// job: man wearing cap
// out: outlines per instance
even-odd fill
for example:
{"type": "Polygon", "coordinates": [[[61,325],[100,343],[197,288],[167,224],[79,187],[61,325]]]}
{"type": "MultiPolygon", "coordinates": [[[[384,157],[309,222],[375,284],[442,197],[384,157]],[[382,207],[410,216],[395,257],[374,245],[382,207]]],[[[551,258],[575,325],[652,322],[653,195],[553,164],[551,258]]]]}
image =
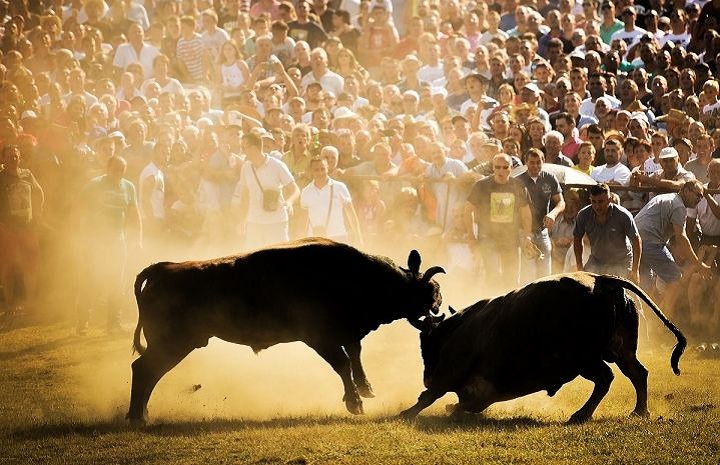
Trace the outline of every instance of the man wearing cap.
{"type": "Polygon", "coordinates": [[[481,253],[485,269],[487,282],[495,292],[510,288],[515,288],[519,283],[519,246],[532,247],[531,237],[532,217],[527,190],[519,180],[510,177],[511,159],[507,154],[498,154],[492,158],[493,175],[480,180],[474,184],[464,207],[464,223],[471,247],[481,253]]]}
{"type": "Polygon", "coordinates": [[[678,255],[688,261],[693,268],[706,276],[710,277],[710,268],[699,260],[693,249],[686,233],[687,208],[696,208],[704,194],[704,187],[698,180],[685,182],[677,193],[660,194],[651,199],[648,203],[637,215],[635,219],[642,241],[642,255],[640,263],[640,274],[641,284],[646,291],[654,291],[656,284],[653,279],[659,276],[666,285],[662,307],[671,310],[676,308],[676,300],[680,292],[680,279],[683,274],[675,259],[678,255]],[[674,256],[667,247],[668,241],[674,237],[674,256]]]}
{"type": "Polygon", "coordinates": [[[606,163],[604,165],[596,166],[591,173],[591,177],[596,181],[600,183],[612,184],[626,186],[629,184],[631,176],[630,170],[620,162],[621,155],[623,150],[622,145],[617,139],[606,139],[603,151],[606,163]]]}
{"type": "Polygon", "coordinates": [[[621,18],[624,24],[624,28],[613,33],[611,37],[611,42],[618,39],[625,41],[628,46],[634,42],[647,31],[641,28],[635,26],[635,23],[637,15],[636,10],[634,6],[627,6],[622,9],[621,18]]]}
{"type": "Polygon", "coordinates": [[[289,241],[289,219],[293,212],[292,205],[299,196],[300,191],[287,165],[278,159],[267,155],[263,150],[262,131],[244,134],[243,143],[247,162],[243,165],[233,200],[238,206],[239,229],[244,230],[246,251],[273,244],[289,241]]]}
{"type": "Polygon", "coordinates": [[[642,251],[641,239],[632,215],[627,209],[610,201],[610,189],[608,185],[601,183],[590,188],[590,204],[579,211],[575,223],[573,248],[578,271],[586,271],[601,274],[609,274],[626,277],[639,285],[639,265],[642,251]],[[590,242],[590,258],[583,264],[583,238],[586,234],[590,242]]]}
{"type": "Polygon", "coordinates": [[[527,84],[521,89],[520,94],[521,101],[535,107],[539,118],[544,122],[547,128],[549,128],[549,115],[543,108],[539,107],[541,92],[537,84],[531,82],[527,84]]]}
{"type": "Polygon", "coordinates": [[[658,158],[662,168],[649,176],[641,171],[634,171],[632,174],[632,181],[633,185],[640,185],[675,190],[686,184],[688,182],[695,179],[694,175],[680,166],[679,161],[678,151],[670,146],[662,149],[658,158]]]}

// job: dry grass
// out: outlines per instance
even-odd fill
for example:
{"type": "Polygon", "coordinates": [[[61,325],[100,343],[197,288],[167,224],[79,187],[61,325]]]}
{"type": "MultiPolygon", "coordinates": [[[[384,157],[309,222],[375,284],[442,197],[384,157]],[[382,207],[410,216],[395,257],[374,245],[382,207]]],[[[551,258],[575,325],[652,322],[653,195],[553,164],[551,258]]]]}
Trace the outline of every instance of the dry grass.
{"type": "Polygon", "coordinates": [[[564,387],[554,398],[539,394],[491,407],[486,414],[457,422],[447,419],[443,408],[453,397],[439,401],[414,423],[403,423],[393,416],[412,403],[421,389],[417,336],[407,324],[396,323],[373,334],[365,340],[364,362],[378,397],[365,402],[368,415],[359,419],[343,412],[340,381],[314,353],[299,344],[284,345],[253,356],[249,349],[213,341],[208,348],[197,351],[160,382],[150,403],[151,425],[135,430],[123,420],[129,394],[130,336],[107,338],[93,331],[85,338],[76,337],[67,326],[32,326],[0,333],[0,463],[34,464],[164,463],[301,464],[458,464],[481,463],[574,464],[720,464],[720,360],[700,358],[691,352],[681,361],[683,376],[674,377],[669,366],[669,348],[660,343],[642,350],[641,359],[650,370],[650,420],[627,418],[635,396],[627,379],[618,374],[608,397],[603,401],[593,421],[581,426],[565,426],[563,421],[586,400],[592,385],[579,379],[564,387]]]}

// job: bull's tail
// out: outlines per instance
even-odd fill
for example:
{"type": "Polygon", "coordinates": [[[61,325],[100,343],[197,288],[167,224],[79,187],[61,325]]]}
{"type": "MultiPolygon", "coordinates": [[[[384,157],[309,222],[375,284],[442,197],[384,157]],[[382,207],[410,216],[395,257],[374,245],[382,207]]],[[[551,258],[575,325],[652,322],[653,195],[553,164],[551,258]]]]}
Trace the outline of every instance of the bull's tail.
{"type": "Polygon", "coordinates": [[[134,292],[138,308],[138,322],[135,329],[133,339],[133,352],[137,352],[141,355],[146,351],[146,347],[142,345],[141,338],[141,334],[143,327],[144,315],[143,306],[140,302],[140,297],[143,287],[143,283],[151,278],[159,264],[154,264],[149,266],[139,273],[135,281],[134,288],[134,292]]]}
{"type": "Polygon", "coordinates": [[[671,357],[671,367],[676,375],[680,375],[679,361],[687,345],[687,340],[680,330],[672,323],[655,303],[641,288],[632,282],[615,276],[605,276],[611,279],[625,289],[630,290],[641,298],[653,311],[661,321],[676,337],[677,343],[673,349],[671,357]]]}

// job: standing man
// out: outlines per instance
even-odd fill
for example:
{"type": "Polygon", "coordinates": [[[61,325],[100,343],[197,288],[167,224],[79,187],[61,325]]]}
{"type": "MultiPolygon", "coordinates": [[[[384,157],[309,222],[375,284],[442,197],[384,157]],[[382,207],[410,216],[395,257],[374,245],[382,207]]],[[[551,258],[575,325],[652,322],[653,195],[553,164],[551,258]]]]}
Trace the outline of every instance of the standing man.
{"type": "Polygon", "coordinates": [[[486,273],[486,281],[496,292],[505,289],[515,288],[519,283],[519,248],[522,243],[523,248],[532,247],[532,217],[527,190],[519,180],[510,177],[511,157],[506,154],[497,154],[492,159],[493,175],[480,180],[474,184],[464,207],[464,223],[471,248],[481,253],[486,273]]]}
{"type": "Polygon", "coordinates": [[[289,219],[293,211],[292,205],[299,196],[300,191],[286,164],[278,159],[267,155],[263,149],[263,130],[257,130],[244,135],[243,139],[246,161],[242,168],[239,182],[234,196],[239,201],[239,226],[245,230],[245,249],[253,249],[289,240],[289,219]]]}
{"type": "MultiPolygon", "coordinates": [[[[720,244],[720,194],[713,194],[709,191],[720,189],[720,159],[712,159],[707,166],[708,183],[704,192],[704,197],[698,204],[695,209],[688,210],[688,228],[693,232],[698,225],[700,229],[700,245],[698,249],[698,257],[710,266],[716,261],[720,244]]],[[[714,319],[709,321],[710,325],[720,323],[720,310],[715,299],[715,311],[706,311],[707,306],[703,301],[707,291],[713,286],[713,280],[703,279],[701,275],[692,274],[688,288],[688,296],[691,324],[703,324],[703,316],[708,315],[713,315],[714,319]]],[[[714,296],[720,297],[720,289],[714,289],[714,296]]]]}
{"type": "Polygon", "coordinates": [[[600,274],[610,274],[620,276],[625,276],[632,281],[639,284],[639,266],[642,249],[640,236],[636,225],[631,213],[623,207],[610,201],[610,187],[606,184],[599,184],[590,187],[590,205],[581,209],[577,216],[574,232],[574,251],[578,271],[587,271],[600,274]],[[590,244],[590,257],[587,262],[583,264],[583,238],[587,234],[590,244]]]}
{"type": "Polygon", "coordinates": [[[25,292],[25,301],[30,302],[35,298],[37,276],[40,259],[39,240],[36,227],[44,204],[44,192],[29,169],[20,168],[21,155],[20,148],[12,143],[2,147],[2,154],[0,161],[3,167],[0,171],[0,288],[10,314],[19,313],[22,309],[22,300],[16,294],[16,271],[25,292]]]}
{"type": "Polygon", "coordinates": [[[324,237],[341,242],[347,242],[351,240],[358,245],[362,245],[362,238],[359,223],[349,190],[344,183],[330,178],[328,168],[328,161],[324,158],[313,158],[310,167],[313,181],[303,189],[300,198],[300,206],[308,212],[308,226],[307,235],[324,237]]]}
{"type": "Polygon", "coordinates": [[[120,303],[127,260],[127,234],[132,231],[138,249],[142,249],[142,223],[134,184],[123,177],[128,166],[123,157],[115,156],[108,161],[106,173],[91,180],[79,196],[78,211],[83,221],[78,231],[86,235],[85,239],[78,243],[78,247],[84,252],[83,272],[79,278],[81,284],[79,289],[77,315],[77,331],[81,336],[86,333],[90,315],[89,310],[91,305],[101,303],[106,306],[106,330],[110,334],[120,331],[120,303]],[[93,243],[102,245],[95,247],[86,247],[93,243]],[[94,295],[95,301],[85,300],[94,295]]]}
{"type": "Polygon", "coordinates": [[[642,255],[640,263],[640,277],[643,288],[650,292],[655,286],[654,278],[659,276],[666,285],[663,308],[674,309],[680,289],[680,280],[682,273],[667,245],[670,238],[675,237],[674,253],[691,263],[694,268],[709,276],[710,268],[699,260],[692,248],[686,232],[687,208],[696,208],[704,194],[704,187],[698,180],[692,180],[685,183],[678,193],[661,194],[653,197],[637,215],[635,219],[642,241],[642,255]]]}
{"type": "Polygon", "coordinates": [[[554,174],[542,170],[544,155],[539,149],[530,149],[526,155],[527,171],[521,174],[517,179],[522,182],[528,192],[530,199],[530,208],[532,215],[532,231],[531,238],[532,242],[539,250],[539,254],[535,253],[531,258],[526,256],[523,262],[523,276],[528,281],[551,274],[551,253],[552,245],[549,235],[557,217],[565,209],[565,203],[559,182],[554,174]]]}

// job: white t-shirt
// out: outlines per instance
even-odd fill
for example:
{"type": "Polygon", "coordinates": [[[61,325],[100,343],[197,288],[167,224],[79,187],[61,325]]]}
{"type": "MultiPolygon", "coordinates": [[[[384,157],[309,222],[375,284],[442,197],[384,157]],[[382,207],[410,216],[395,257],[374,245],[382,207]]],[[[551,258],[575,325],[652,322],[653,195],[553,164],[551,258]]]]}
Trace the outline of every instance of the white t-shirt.
{"type": "Polygon", "coordinates": [[[624,40],[629,47],[641,36],[648,31],[638,27],[634,27],[633,31],[626,32],[624,28],[612,34],[611,39],[611,43],[615,40],[620,39],[624,40]]]}
{"type": "Polygon", "coordinates": [[[242,194],[244,187],[249,194],[249,207],[247,218],[247,223],[262,224],[273,224],[287,222],[288,218],[287,210],[284,205],[284,199],[282,189],[292,183],[294,179],[286,164],[277,158],[266,156],[265,162],[259,167],[254,168],[260,183],[258,183],[253,172],[253,164],[247,160],[242,167],[241,174],[234,196],[237,201],[242,194]],[[263,195],[262,190],[272,190],[279,191],[279,199],[280,207],[274,211],[266,211],[263,207],[263,195]]]}
{"type": "Polygon", "coordinates": [[[345,206],[352,202],[350,193],[346,185],[339,181],[329,179],[328,183],[322,188],[318,188],[313,181],[302,190],[300,198],[300,206],[308,211],[309,224],[307,234],[310,235],[318,235],[317,230],[313,230],[313,226],[327,229],[323,237],[332,238],[347,238],[348,232],[344,220],[343,210],[345,206]],[[332,205],[328,216],[328,210],[331,204],[330,195],[332,191],[332,205]]]}
{"type": "Polygon", "coordinates": [[[307,74],[302,78],[301,83],[303,90],[305,90],[309,84],[316,82],[320,83],[324,91],[330,91],[334,93],[336,97],[343,92],[344,80],[341,76],[329,70],[328,70],[318,79],[316,79],[312,71],[307,74]]]}
{"type": "Polygon", "coordinates": [[[133,47],[130,43],[125,43],[118,46],[113,62],[113,66],[125,70],[129,64],[140,63],[143,69],[145,78],[148,79],[154,77],[153,66],[153,61],[161,52],[155,47],[145,43],[142,48],[139,55],[138,55],[133,47]]]}
{"type": "Polygon", "coordinates": [[[599,183],[606,183],[612,181],[619,183],[621,185],[625,186],[629,185],[631,174],[631,170],[621,163],[618,163],[612,167],[608,167],[607,164],[596,167],[593,169],[590,175],[593,179],[599,183]]]}

